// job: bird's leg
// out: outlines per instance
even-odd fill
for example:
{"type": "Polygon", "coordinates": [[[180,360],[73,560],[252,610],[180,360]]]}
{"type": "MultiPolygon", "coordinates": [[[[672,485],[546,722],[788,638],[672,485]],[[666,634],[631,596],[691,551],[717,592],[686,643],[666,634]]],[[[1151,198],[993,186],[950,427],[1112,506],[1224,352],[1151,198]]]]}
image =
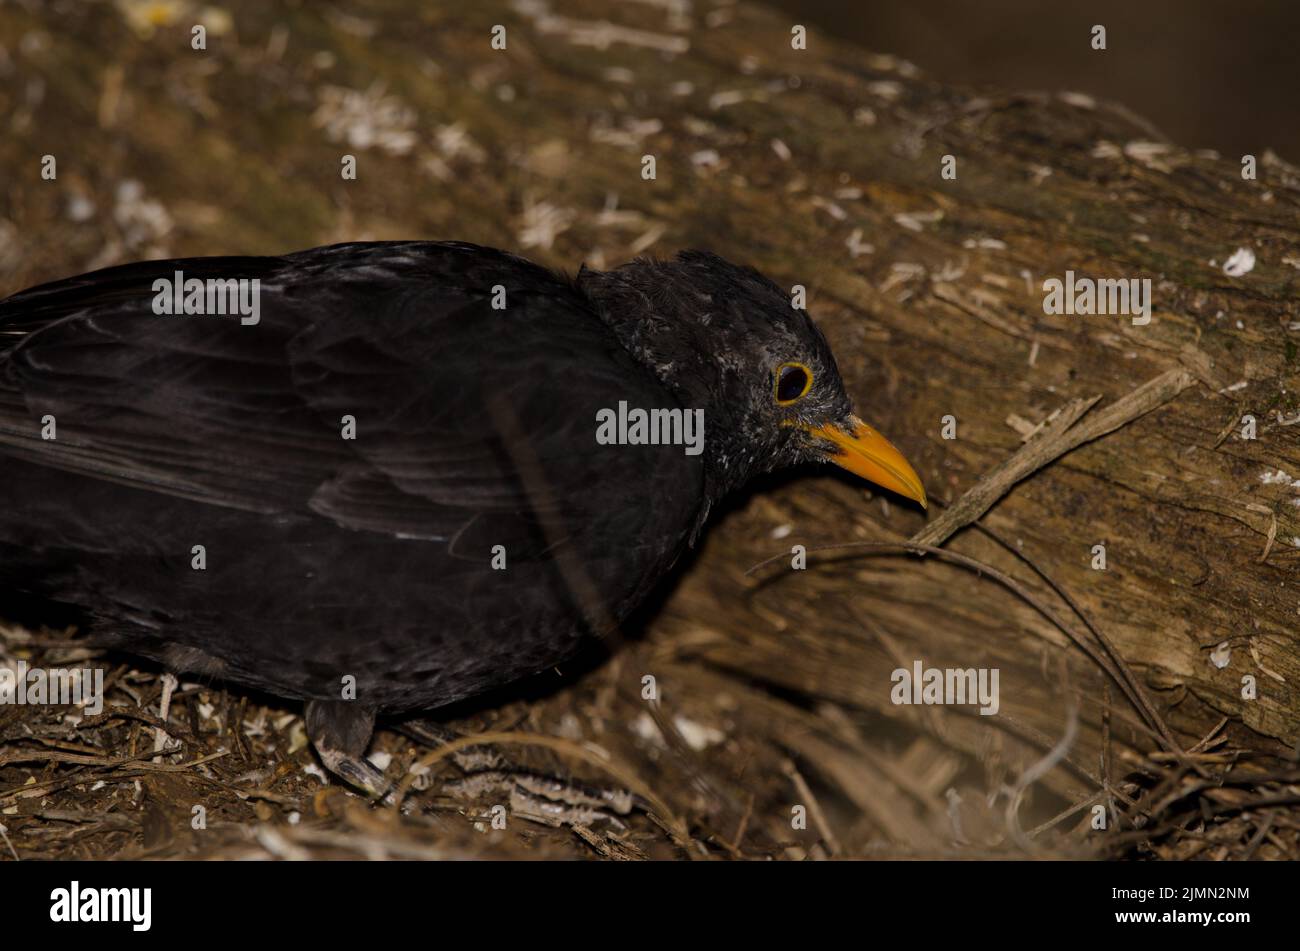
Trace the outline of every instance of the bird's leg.
{"type": "MultiPolygon", "coordinates": [[[[569,779],[552,776],[523,767],[494,751],[483,747],[473,747],[451,754],[450,758],[465,774],[463,779],[446,783],[444,789],[460,798],[478,798],[496,793],[509,798],[511,812],[551,825],[589,825],[599,819],[620,828],[624,826],[618,817],[628,815],[637,804],[635,797],[626,790],[603,789],[569,779]]],[[[428,720],[416,719],[397,724],[396,729],[424,745],[438,747],[458,738],[460,734],[443,724],[428,720]]]]}
{"type": "Polygon", "coordinates": [[[306,731],[322,762],[330,772],[376,799],[381,799],[390,788],[382,772],[364,758],[372,736],[375,719],[374,709],[352,701],[309,700],[305,708],[306,731]]]}

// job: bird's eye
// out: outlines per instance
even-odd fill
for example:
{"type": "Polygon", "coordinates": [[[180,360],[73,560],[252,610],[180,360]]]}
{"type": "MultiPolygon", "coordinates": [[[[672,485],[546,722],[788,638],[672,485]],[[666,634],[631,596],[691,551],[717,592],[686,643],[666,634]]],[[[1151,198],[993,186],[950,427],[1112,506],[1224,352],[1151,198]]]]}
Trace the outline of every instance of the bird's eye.
{"type": "Polygon", "coordinates": [[[811,370],[803,364],[790,362],[780,365],[777,369],[775,375],[774,395],[777,403],[783,405],[794,403],[808,393],[812,385],[813,377],[811,370]]]}

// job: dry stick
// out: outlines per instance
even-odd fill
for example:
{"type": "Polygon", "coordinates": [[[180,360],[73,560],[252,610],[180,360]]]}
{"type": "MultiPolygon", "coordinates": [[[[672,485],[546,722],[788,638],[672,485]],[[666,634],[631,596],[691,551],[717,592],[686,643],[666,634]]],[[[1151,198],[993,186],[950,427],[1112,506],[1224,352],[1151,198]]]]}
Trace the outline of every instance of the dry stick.
{"type": "MultiPolygon", "coordinates": [[[[986,575],[1022,599],[1056,626],[1100,667],[1127,691],[1127,686],[1112,664],[1096,648],[1064,622],[1048,605],[1017,580],[985,562],[942,548],[908,541],[904,542],[862,542],[840,543],[807,547],[807,553],[855,550],[882,554],[905,553],[934,556],[940,560],[959,565],[982,575],[986,575]]],[[[773,563],[786,560],[787,555],[783,553],[767,559],[751,567],[745,574],[750,575],[773,563]]]]}
{"type": "Polygon", "coordinates": [[[161,676],[161,691],[159,705],[159,714],[160,726],[155,729],[154,753],[159,754],[155,759],[160,761],[168,738],[167,728],[171,701],[175,690],[179,684],[177,677],[168,671],[161,676]]]}
{"type": "Polygon", "coordinates": [[[1111,791],[1112,784],[1111,777],[1111,712],[1110,705],[1111,693],[1109,683],[1103,683],[1102,745],[1100,752],[1100,764],[1103,780],[1103,788],[1106,794],[1106,799],[1110,814],[1111,821],[1118,827],[1119,817],[1111,791]]]}
{"type": "Polygon", "coordinates": [[[646,703],[646,709],[665,740],[667,749],[692,782],[716,801],[730,806],[734,801],[731,795],[717,788],[698,765],[702,755],[693,750],[671,718],[663,711],[661,701],[656,700],[646,703]]]}
{"type": "Polygon", "coordinates": [[[815,795],[793,762],[787,759],[782,763],[782,768],[795,787],[799,796],[808,802],[808,811],[822,835],[831,856],[838,854],[840,850],[838,841],[815,795]]]}
{"type": "MultiPolygon", "coordinates": [[[[991,566],[972,558],[945,549],[906,543],[870,543],[864,542],[817,546],[807,549],[811,553],[835,550],[869,549],[882,553],[902,551],[920,555],[928,553],[936,557],[989,576],[1032,606],[1070,638],[1105,672],[1128,693],[1127,685],[1116,671],[1096,649],[1065,624],[1048,607],[1014,579],[991,566]]],[[[1180,748],[1170,739],[1171,748],[1185,765],[1195,769],[1205,778],[1207,774],[1199,764],[1188,763],[1180,748]]],[[[750,575],[775,562],[787,557],[783,554],[768,559],[751,567],[745,574],[750,575]]],[[[1133,803],[1116,790],[1112,790],[1132,806],[1133,803]]],[[[1140,705],[1129,695],[1136,708],[1140,705]]],[[[1073,708],[1075,702],[1072,697],[1069,702],[1073,708]]]]}
{"type": "MultiPolygon", "coordinates": [[[[114,719],[126,719],[134,721],[156,728],[165,726],[164,721],[142,710],[126,707],[116,707],[96,715],[87,716],[73,728],[80,730],[90,730],[114,719]]],[[[183,727],[172,725],[171,730],[175,732],[175,736],[197,742],[197,736],[183,727]]]]}
{"type": "Polygon", "coordinates": [[[1101,801],[1108,795],[1108,791],[1104,788],[1067,807],[1056,815],[1040,824],[1027,833],[1031,839],[1035,839],[1042,833],[1048,831],[1077,812],[1101,801]]]}
{"type": "Polygon", "coordinates": [[[1199,752],[1204,749],[1208,749],[1208,745],[1225,725],[1229,722],[1229,717],[1223,716],[1220,720],[1204,737],[1191,747],[1189,748],[1188,752],[1193,753],[1199,752]]]}
{"type": "Polygon", "coordinates": [[[139,768],[155,772],[170,772],[181,771],[226,755],[228,751],[220,751],[184,764],[161,764],[149,762],[155,756],[152,751],[123,757],[95,756],[38,750],[19,749],[12,752],[0,753],[0,766],[12,763],[33,762],[57,764],[82,765],[115,769],[128,764],[133,764],[139,768]]]}
{"type": "MultiPolygon", "coordinates": [[[[1122,679],[1110,668],[1102,667],[1113,678],[1156,733],[1158,739],[1162,739],[1170,751],[1181,754],[1181,748],[1155,707],[1148,698],[1126,662],[1110,641],[1094,624],[1074,598],[1042,569],[1018,549],[984,526],[976,524],[974,528],[1026,563],[1070,608],[1103,647],[1122,675],[1122,679]]],[[[1198,772],[1205,775],[1201,767],[1195,766],[1198,772]]]]}
{"type": "Polygon", "coordinates": [[[1276,818],[1276,812],[1270,811],[1266,816],[1264,822],[1259,826],[1258,830],[1248,843],[1246,848],[1241,857],[1241,861],[1249,861],[1263,840],[1268,834],[1272,827],[1276,818]]]}
{"type": "Polygon", "coordinates": [[[25,799],[48,795],[57,790],[91,781],[117,782],[126,779],[135,779],[156,772],[181,773],[194,767],[228,755],[228,751],[223,750],[183,764],[162,764],[145,761],[153,757],[152,752],[127,757],[123,762],[134,764],[128,769],[113,770],[108,772],[87,774],[83,772],[57,779],[51,779],[35,784],[29,784],[0,791],[0,802],[12,799],[25,799]]]}
{"type": "Polygon", "coordinates": [[[5,844],[8,848],[10,853],[15,861],[21,861],[19,856],[7,835],[6,828],[3,824],[0,824],[0,838],[3,838],[5,844]]]}
{"type": "MultiPolygon", "coordinates": [[[[1082,444],[1108,434],[1164,404],[1192,385],[1196,379],[1188,369],[1178,367],[1159,375],[1085,420],[1078,422],[1098,399],[1072,401],[1017,452],[992,470],[941,516],[911,538],[914,543],[940,546],[957,531],[980,518],[1019,481],[1082,444]]],[[[1123,673],[1122,687],[1127,684],[1126,692],[1159,731],[1170,749],[1177,752],[1181,750],[1127,666],[1113,646],[1080,611],[1076,604],[1057,587],[1053,585],[1102,645],[1123,673]]],[[[1051,581],[1031,564],[1044,580],[1051,581]]]]}
{"type": "Polygon", "coordinates": [[[645,800],[659,815],[681,848],[691,854],[690,846],[691,840],[685,825],[653,790],[637,777],[617,764],[581,744],[561,738],[517,731],[500,731],[461,737],[433,750],[411,765],[395,791],[392,813],[394,817],[400,816],[402,804],[417,775],[459,750],[479,745],[502,744],[516,744],[538,746],[578,758],[607,772],[645,800]]]}
{"type": "Polygon", "coordinates": [[[1195,382],[1194,376],[1186,369],[1174,368],[1154,378],[1077,425],[1073,425],[1100,397],[1073,401],[1064,407],[1057,419],[1046,425],[1017,452],[993,469],[942,515],[912,537],[913,542],[930,545],[940,545],[959,529],[983,516],[989,508],[1018,482],[1044,466],[1081,445],[1111,432],[1157,408],[1172,399],[1195,382]]]}
{"type": "MultiPolygon", "coordinates": [[[[1192,819],[1207,821],[1223,815],[1273,807],[1300,805],[1300,795],[1278,795],[1262,797],[1244,802],[1207,807],[1202,804],[1202,809],[1189,817],[1192,819]]],[[[1114,833],[1111,838],[1105,840],[1105,844],[1114,849],[1132,842],[1155,840],[1171,832],[1186,832],[1185,821],[1180,825],[1180,820],[1189,819],[1188,812],[1179,813],[1179,818],[1140,830],[1114,833]]]]}
{"type": "Polygon", "coordinates": [[[752,791],[748,797],[746,809],[741,819],[733,839],[730,845],[730,850],[736,854],[740,853],[739,847],[746,831],[749,822],[752,816],[755,797],[752,791]]]}

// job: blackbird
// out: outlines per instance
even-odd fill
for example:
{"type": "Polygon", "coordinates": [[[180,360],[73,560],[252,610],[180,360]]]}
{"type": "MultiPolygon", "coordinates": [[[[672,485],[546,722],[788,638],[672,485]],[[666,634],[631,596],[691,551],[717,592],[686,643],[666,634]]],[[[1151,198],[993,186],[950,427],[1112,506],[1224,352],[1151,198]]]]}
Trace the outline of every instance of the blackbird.
{"type": "Polygon", "coordinates": [[[73,611],[99,642],[159,661],[166,669],[218,679],[305,701],[309,736],[331,771],[374,793],[383,781],[363,758],[377,714],[423,712],[539,672],[571,657],[585,639],[611,633],[695,541],[713,504],[757,474],[811,460],[827,460],[924,505],[921,480],[894,447],[854,415],[828,344],[803,310],[761,273],[699,250],[566,277],[505,252],[459,242],[345,243],[276,257],[208,257],[134,263],[38,286],[0,301],[0,605],[34,603],[73,611]]]}

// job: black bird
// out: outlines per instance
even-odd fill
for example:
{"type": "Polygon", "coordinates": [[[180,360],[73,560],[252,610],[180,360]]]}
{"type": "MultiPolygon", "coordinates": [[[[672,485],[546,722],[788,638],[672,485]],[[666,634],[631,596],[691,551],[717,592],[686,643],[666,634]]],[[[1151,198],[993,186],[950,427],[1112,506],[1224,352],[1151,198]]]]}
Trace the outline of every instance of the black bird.
{"type": "Polygon", "coordinates": [[[758,473],[811,460],[828,460],[925,505],[919,477],[886,440],[854,416],[828,345],[807,315],[761,273],[698,250],[566,278],[508,253],[463,243],[347,243],[276,257],[205,257],[123,265],[25,290],[0,303],[0,595],[76,608],[97,639],[167,666],[306,701],[308,732],[327,767],[373,792],[382,786],[363,757],[377,713],[428,711],[556,665],[624,619],[697,537],[712,505],[758,473]],[[648,413],[677,444],[636,444],[646,433],[609,420],[634,421],[637,409],[648,413]]]}

